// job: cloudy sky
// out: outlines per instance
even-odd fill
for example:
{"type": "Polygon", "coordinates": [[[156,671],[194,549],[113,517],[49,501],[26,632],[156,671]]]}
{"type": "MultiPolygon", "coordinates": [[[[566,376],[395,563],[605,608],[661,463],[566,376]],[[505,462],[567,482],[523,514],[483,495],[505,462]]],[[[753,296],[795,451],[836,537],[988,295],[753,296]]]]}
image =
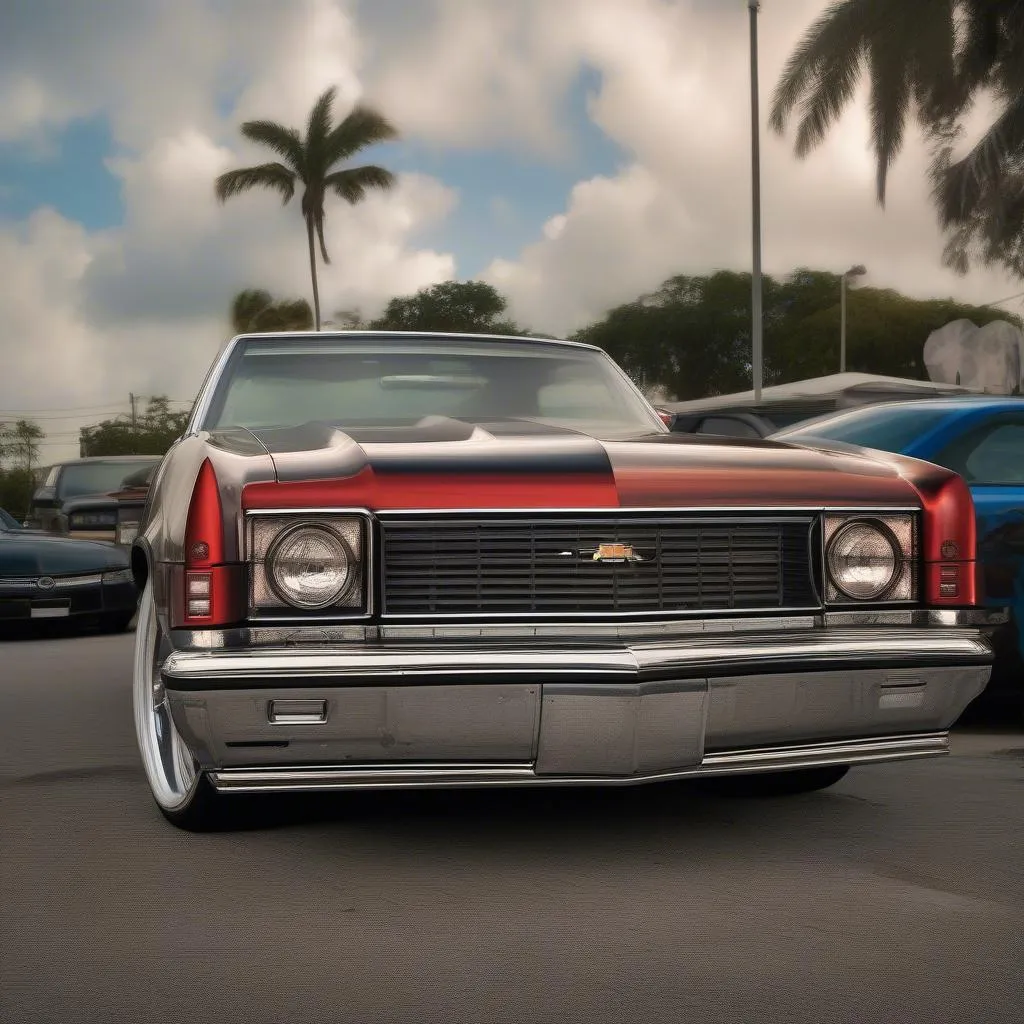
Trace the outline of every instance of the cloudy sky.
{"type": "MultiPolygon", "coordinates": [[[[367,155],[399,172],[399,188],[353,209],[336,202],[328,208],[327,240],[334,261],[320,279],[325,315],[346,307],[374,315],[387,299],[451,277],[488,279],[508,296],[515,319],[543,332],[566,333],[677,273],[750,268],[749,55],[744,0],[75,0],[7,0],[0,43],[0,419],[31,413],[47,428],[46,461],[77,455],[77,426],[127,410],[129,394],[165,393],[186,408],[229,329],[225,309],[237,288],[258,285],[289,296],[308,294],[308,273],[299,211],[264,193],[217,205],[212,180],[223,170],[263,158],[239,139],[238,123],[257,116],[302,125],[312,99],[330,84],[338,86],[341,112],[358,98],[378,106],[399,126],[403,138],[367,155]]],[[[853,263],[867,264],[870,283],[911,293],[991,303],[1022,288],[995,271],[958,278],[940,265],[941,241],[927,197],[924,146],[913,136],[892,177],[886,211],[875,205],[864,102],[850,111],[825,147],[797,163],[790,141],[762,133],[764,270],[781,275],[801,265],[841,272],[853,263]]],[[[762,115],[783,61],[826,0],[764,0],[760,19],[762,115]]]]}

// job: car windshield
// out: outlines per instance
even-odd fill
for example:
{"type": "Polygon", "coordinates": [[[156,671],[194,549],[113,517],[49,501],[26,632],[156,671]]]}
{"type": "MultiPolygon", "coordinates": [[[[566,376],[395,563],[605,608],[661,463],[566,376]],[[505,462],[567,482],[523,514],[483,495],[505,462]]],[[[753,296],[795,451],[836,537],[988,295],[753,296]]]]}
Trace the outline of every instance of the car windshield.
{"type": "Polygon", "coordinates": [[[636,435],[666,430],[655,412],[631,386],[616,365],[600,351],[563,345],[486,339],[444,338],[419,339],[387,337],[310,340],[248,339],[241,342],[217,390],[203,424],[204,428],[293,426],[316,420],[348,426],[407,426],[433,415],[473,422],[526,419],[607,435],[636,435]]]}
{"type": "Polygon", "coordinates": [[[3,509],[0,509],[0,532],[9,531],[16,531],[22,529],[21,524],[11,515],[3,509]]]}
{"type": "Polygon", "coordinates": [[[121,489],[126,478],[154,466],[160,460],[156,457],[141,460],[105,461],[73,463],[65,465],[61,473],[58,488],[59,497],[63,500],[89,494],[103,494],[121,489]]]}
{"type": "Polygon", "coordinates": [[[950,413],[948,409],[915,404],[892,406],[867,406],[805,422],[792,429],[775,433],[773,437],[780,440],[795,441],[832,440],[897,453],[901,452],[918,438],[932,429],[950,413]]]}

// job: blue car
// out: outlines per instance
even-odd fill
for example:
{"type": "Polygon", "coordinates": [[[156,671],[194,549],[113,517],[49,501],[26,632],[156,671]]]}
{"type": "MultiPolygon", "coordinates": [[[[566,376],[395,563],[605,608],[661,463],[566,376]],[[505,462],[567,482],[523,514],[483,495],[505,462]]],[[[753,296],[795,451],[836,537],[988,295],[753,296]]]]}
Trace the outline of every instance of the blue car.
{"type": "Polygon", "coordinates": [[[871,405],[807,420],[770,436],[789,443],[828,443],[851,444],[914,457],[954,470],[968,483],[976,506],[979,560],[982,564],[987,604],[1011,609],[1011,622],[995,635],[996,661],[985,700],[1013,700],[1024,715],[1024,569],[1024,397],[966,395],[871,405]]]}

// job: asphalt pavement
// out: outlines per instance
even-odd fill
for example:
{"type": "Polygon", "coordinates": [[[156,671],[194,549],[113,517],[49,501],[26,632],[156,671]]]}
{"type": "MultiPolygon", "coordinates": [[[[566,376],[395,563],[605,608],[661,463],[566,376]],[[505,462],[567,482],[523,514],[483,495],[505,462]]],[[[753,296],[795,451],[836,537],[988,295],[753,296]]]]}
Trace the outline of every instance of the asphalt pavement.
{"type": "Polygon", "coordinates": [[[440,793],[273,798],[269,825],[231,834],[193,835],[173,830],[150,803],[135,746],[130,703],[131,635],[0,642],[0,1022],[304,1023],[309,1022],[711,1022],[1024,1021],[1024,735],[990,730],[958,734],[952,758],[856,769],[829,793],[749,803],[713,797],[690,785],[600,790],[440,793]]]}

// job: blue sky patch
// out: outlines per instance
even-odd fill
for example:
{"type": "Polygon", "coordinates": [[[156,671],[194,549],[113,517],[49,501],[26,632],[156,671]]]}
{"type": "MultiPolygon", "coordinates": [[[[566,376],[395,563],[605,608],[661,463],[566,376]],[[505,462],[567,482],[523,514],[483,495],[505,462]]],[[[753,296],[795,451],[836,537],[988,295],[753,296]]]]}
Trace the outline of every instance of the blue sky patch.
{"type": "Polygon", "coordinates": [[[105,160],[117,152],[107,119],[99,116],[73,122],[43,147],[6,143],[0,144],[0,217],[10,220],[23,220],[39,207],[50,206],[67,218],[81,223],[89,230],[105,229],[122,223],[124,210],[120,182],[106,167],[105,160]]]}

